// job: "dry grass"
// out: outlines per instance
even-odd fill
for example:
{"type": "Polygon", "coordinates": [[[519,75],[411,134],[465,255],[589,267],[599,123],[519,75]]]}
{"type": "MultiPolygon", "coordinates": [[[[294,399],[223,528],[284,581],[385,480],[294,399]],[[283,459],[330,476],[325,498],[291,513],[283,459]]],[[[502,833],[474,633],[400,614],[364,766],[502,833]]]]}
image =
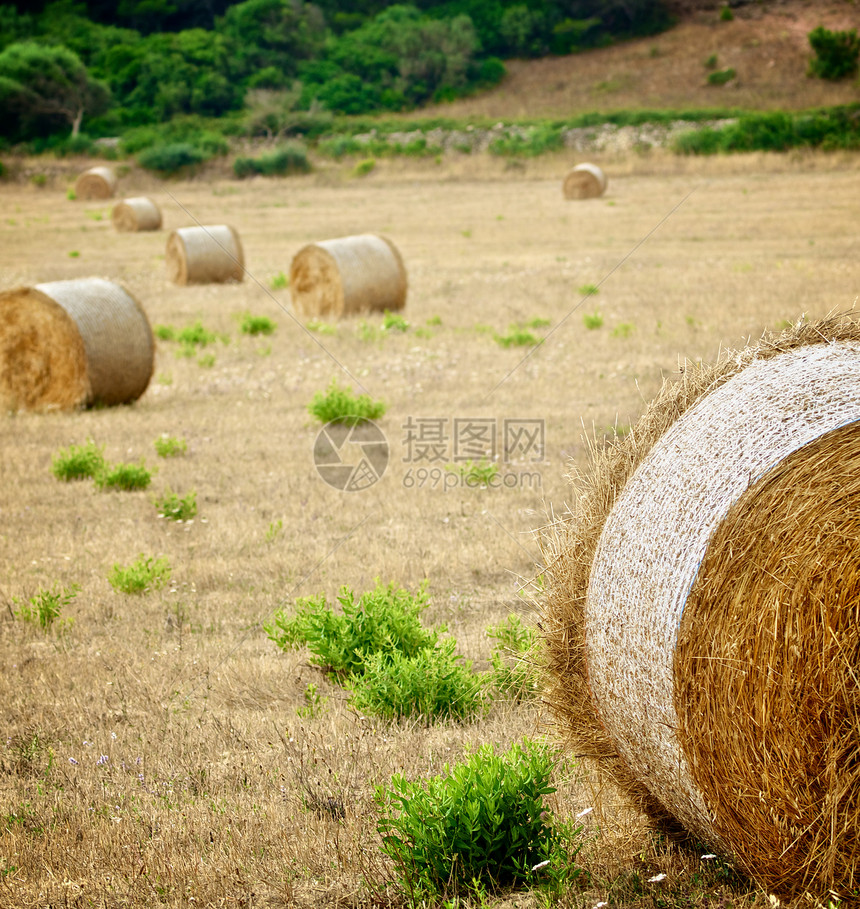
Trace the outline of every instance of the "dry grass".
{"type": "MultiPolygon", "coordinates": [[[[288,195],[266,182],[200,181],[171,184],[171,192],[202,223],[230,222],[241,234],[249,271],[262,283],[177,287],[166,280],[161,234],[120,234],[49,191],[5,186],[0,276],[3,287],[104,273],[126,283],[155,324],[202,324],[232,339],[215,345],[210,369],[161,342],[150,389],[132,408],[3,418],[0,576],[0,693],[6,718],[0,748],[0,906],[368,905],[363,875],[378,873],[371,788],[397,770],[411,777],[437,772],[471,745],[508,742],[544,728],[541,709],[500,705],[475,724],[386,727],[352,713],[342,695],[308,665],[307,652],[278,653],[259,623],[298,596],[369,588],[376,576],[412,587],[429,577],[432,603],[426,619],[447,622],[463,653],[485,669],[491,648],[484,630],[514,612],[528,612],[517,579],[537,574],[540,555],[530,533],[570,499],[564,472],[585,459],[583,434],[631,424],[681,358],[708,358],[786,320],[851,306],[860,286],[854,200],[860,196],[860,167],[855,156],[807,156],[683,161],[658,156],[597,161],[611,181],[606,196],[571,208],[558,189],[570,162],[550,157],[515,170],[485,159],[439,165],[384,161],[366,181],[351,181],[346,164],[290,181],[288,195]],[[263,291],[304,243],[367,230],[393,238],[410,275],[409,330],[362,337],[346,322],[332,335],[306,333],[289,315],[289,290],[263,291]],[[545,419],[547,456],[541,464],[513,463],[506,471],[536,470],[541,485],[510,489],[406,488],[404,425],[409,417],[545,419]],[[343,494],[320,481],[310,458],[316,434],[305,405],[334,378],[348,383],[339,362],[355,377],[353,388],[387,401],[382,427],[393,449],[384,480],[363,493],[343,494]],[[158,463],[152,493],[197,491],[198,518],[181,525],[159,519],[150,493],[97,493],[89,483],[61,484],[50,473],[52,453],[91,437],[108,460],[158,463]],[[14,617],[14,602],[56,582],[83,588],[67,612],[74,625],[51,636],[14,617]],[[172,583],[135,599],[114,592],[105,578],[114,563],[128,564],[140,554],[170,558],[172,583]],[[521,350],[501,351],[490,333],[539,316],[551,320],[546,342],[523,363],[521,350]],[[599,283],[603,329],[584,332],[576,287],[599,283]],[[264,341],[238,333],[235,316],[249,311],[273,317],[279,329],[264,341]],[[311,681],[330,699],[319,717],[303,721],[295,714],[311,681]],[[157,461],[152,442],[164,432],[188,441],[186,456],[157,461]],[[340,798],[344,820],[313,807],[340,798]],[[70,247],[81,251],[75,260],[55,254],[70,247]]],[[[767,899],[649,834],[644,820],[585,764],[558,794],[559,813],[570,818],[589,806],[583,860],[594,876],[565,906],[709,905],[765,906],[767,899]]],[[[172,225],[186,218],[147,176],[131,173],[123,190],[152,195],[172,225]]]]}

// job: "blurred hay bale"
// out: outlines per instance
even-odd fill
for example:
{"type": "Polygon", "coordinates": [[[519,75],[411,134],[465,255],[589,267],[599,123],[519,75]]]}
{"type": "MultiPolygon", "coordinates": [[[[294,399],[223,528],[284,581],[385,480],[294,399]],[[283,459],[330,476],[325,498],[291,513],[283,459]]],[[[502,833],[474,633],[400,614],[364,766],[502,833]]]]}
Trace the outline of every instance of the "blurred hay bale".
{"type": "Polygon", "coordinates": [[[45,410],[66,409],[95,404],[112,405],[134,401],[143,394],[150,380],[154,366],[154,340],[147,316],[137,300],[121,285],[99,278],[52,282],[0,292],[0,402],[5,409],[45,410]]]}
{"type": "Polygon", "coordinates": [[[607,179],[603,171],[599,166],[588,163],[582,163],[575,166],[566,176],[563,183],[564,199],[573,200],[595,198],[601,196],[607,188],[607,179]]]}
{"type": "Polygon", "coordinates": [[[652,816],[683,830],[731,858],[767,889],[791,897],[807,892],[848,897],[860,886],[858,810],[860,806],[860,409],[860,321],[846,315],[797,326],[706,366],[687,365],[677,382],[667,383],[629,435],[594,455],[589,472],[575,479],[579,492],[575,510],[545,537],[547,592],[542,623],[550,669],[548,698],[573,750],[592,757],[652,816]]]}
{"type": "Polygon", "coordinates": [[[124,232],[132,232],[154,230],[160,229],[162,224],[162,214],[156,203],[147,197],[132,197],[123,200],[115,205],[112,211],[112,222],[117,231],[124,232]]]}
{"type": "Polygon", "coordinates": [[[324,241],[303,247],[293,258],[290,269],[290,290],[294,308],[301,317],[340,317],[369,311],[400,310],[405,306],[408,282],[405,268],[399,252],[391,241],[379,235],[363,234],[324,241]]]}
{"type": "Polygon", "coordinates": [[[168,238],[166,250],[166,260],[168,279],[174,283],[181,285],[197,283],[219,283],[233,280],[242,282],[244,275],[244,254],[239,236],[235,229],[227,225],[211,225],[181,228],[173,231],[168,238]]]}
{"type": "Polygon", "coordinates": [[[113,197],[117,184],[117,179],[112,169],[105,166],[97,166],[89,169],[78,177],[75,184],[75,196],[80,199],[107,199],[113,197]]]}

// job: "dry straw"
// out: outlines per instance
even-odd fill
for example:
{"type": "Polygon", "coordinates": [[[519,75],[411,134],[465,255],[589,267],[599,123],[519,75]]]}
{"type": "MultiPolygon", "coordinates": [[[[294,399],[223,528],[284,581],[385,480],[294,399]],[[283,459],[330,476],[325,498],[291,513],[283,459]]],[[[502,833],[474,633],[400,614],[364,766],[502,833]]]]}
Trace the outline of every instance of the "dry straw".
{"type": "Polygon", "coordinates": [[[242,281],[244,274],[244,255],[239,236],[235,229],[227,225],[212,225],[181,228],[174,231],[168,236],[166,252],[167,279],[179,285],[242,281]]]}
{"type": "Polygon", "coordinates": [[[6,409],[46,410],[66,409],[95,404],[112,405],[134,401],[143,394],[150,380],[154,365],[154,340],[146,314],[136,299],[121,285],[99,278],[52,282],[0,293],[0,403],[6,409]]]}
{"type": "Polygon", "coordinates": [[[117,179],[112,169],[104,166],[97,166],[89,169],[78,177],[75,184],[75,196],[80,199],[107,199],[113,197],[117,184],[117,179]]]}
{"type": "Polygon", "coordinates": [[[112,222],[117,231],[124,232],[131,232],[157,230],[161,228],[162,222],[162,214],[156,203],[147,197],[130,197],[116,204],[112,211],[112,222]]]}
{"type": "Polygon", "coordinates": [[[799,326],[723,357],[714,366],[688,365],[677,381],[666,384],[629,436],[594,454],[589,473],[577,478],[578,507],[545,538],[548,589],[542,622],[550,665],[549,700],[576,753],[592,756],[651,814],[678,826],[735,860],[763,885],[783,895],[833,892],[845,898],[860,885],[855,866],[860,815],[860,706],[857,695],[860,650],[860,322],[845,315],[799,326]]]}
{"type": "Polygon", "coordinates": [[[401,256],[392,242],[383,236],[365,234],[329,240],[303,247],[293,258],[290,270],[290,287],[293,306],[300,317],[334,318],[370,311],[399,310],[405,306],[407,290],[407,275],[401,256]]]}
{"type": "Polygon", "coordinates": [[[572,169],[566,176],[563,183],[564,199],[573,200],[595,198],[601,196],[607,188],[607,179],[602,169],[596,165],[588,163],[581,163],[572,169]]]}

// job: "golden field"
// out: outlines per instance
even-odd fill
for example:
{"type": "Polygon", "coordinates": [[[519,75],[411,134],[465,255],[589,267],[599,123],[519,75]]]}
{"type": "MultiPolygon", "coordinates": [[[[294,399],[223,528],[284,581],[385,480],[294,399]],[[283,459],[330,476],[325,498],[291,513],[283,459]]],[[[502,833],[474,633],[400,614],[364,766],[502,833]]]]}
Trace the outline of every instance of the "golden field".
{"type": "MultiPolygon", "coordinates": [[[[610,180],[604,197],[576,203],[563,200],[560,181],[573,162],[560,154],[514,165],[484,157],[447,156],[438,162],[384,161],[367,177],[354,178],[348,165],[324,165],[307,177],[240,182],[218,176],[163,184],[133,169],[121,179],[119,195],[149,194],[164,210],[164,231],[120,234],[110,226],[111,202],[69,201],[65,190],[87,162],[64,162],[45,186],[1,185],[0,287],[96,275],[123,282],[143,304],[152,324],[182,327],[197,321],[225,338],[186,358],[175,343],[159,342],[151,386],[135,405],[70,413],[4,413],[0,435],[0,690],[4,721],[0,746],[0,907],[353,906],[403,902],[394,890],[372,891],[386,872],[378,848],[372,791],[398,771],[413,779],[433,774],[484,742],[504,747],[526,735],[561,740],[540,703],[498,703],[472,724],[385,724],[352,711],[345,694],[309,663],[307,650],[281,653],[261,627],[298,597],[372,588],[376,578],[415,590],[426,578],[432,598],[425,620],[446,623],[464,657],[486,670],[492,645],[485,630],[513,612],[530,618],[541,563],[535,532],[564,511],[572,493],[565,474],[586,463],[589,440],[624,431],[683,360],[709,359],[796,319],[854,307],[860,293],[858,241],[859,158],[848,154],[753,155],[699,160],[656,152],[597,160],[610,180]],[[379,314],[337,323],[333,334],[310,331],[293,317],[288,288],[271,289],[307,242],[365,232],[383,233],[399,248],[408,270],[407,332],[383,331],[379,314]],[[391,447],[383,479],[363,491],[346,493],[325,485],[312,462],[317,425],[306,406],[334,380],[387,403],[380,425],[391,447]],[[408,440],[409,420],[482,421],[502,433],[506,421],[543,421],[545,453],[499,464],[507,482],[486,490],[445,483],[456,454],[449,438],[438,462],[417,462],[408,440]],[[176,287],[165,279],[166,231],[195,223],[234,225],[243,241],[248,274],[241,284],[176,287]],[[61,483],[50,472],[54,454],[92,438],[109,458],[158,468],[147,492],[101,492],[91,482],[61,483]],[[117,593],[106,580],[112,566],[143,556],[169,559],[171,582],[139,597],[117,593]],[[47,632],[19,617],[20,602],[53,585],[81,585],[60,630],[47,632]],[[179,525],[160,518],[152,499],[169,491],[197,494],[198,516],[179,525]],[[502,348],[493,337],[537,318],[541,346],[502,348]],[[247,312],[278,323],[270,337],[244,336],[238,324],[247,312]],[[153,442],[165,433],[188,442],[183,457],[159,459],[153,442]],[[299,717],[309,683],[329,699],[316,716],[299,717]],[[314,797],[341,799],[344,818],[307,810],[314,797]]],[[[681,905],[770,905],[756,887],[702,877],[698,855],[660,840],[585,764],[558,780],[556,813],[570,819],[589,807],[578,861],[589,873],[563,904],[584,907],[681,905]],[[661,872],[664,882],[631,887],[661,872]]],[[[497,905],[538,905],[536,895],[500,897],[497,905]]]]}

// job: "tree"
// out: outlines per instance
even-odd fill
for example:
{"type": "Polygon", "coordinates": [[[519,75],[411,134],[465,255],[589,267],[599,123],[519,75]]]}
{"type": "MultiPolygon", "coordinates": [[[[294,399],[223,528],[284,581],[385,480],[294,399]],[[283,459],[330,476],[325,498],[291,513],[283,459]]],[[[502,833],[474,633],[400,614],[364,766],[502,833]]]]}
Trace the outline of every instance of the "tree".
{"type": "Polygon", "coordinates": [[[33,42],[21,42],[10,45],[0,53],[0,115],[0,119],[11,126],[18,125],[18,135],[14,138],[24,138],[46,127],[55,127],[58,121],[71,125],[73,138],[78,135],[84,114],[99,115],[107,109],[111,100],[110,92],[104,84],[92,78],[78,56],[66,47],[40,45],[33,42]]]}
{"type": "Polygon", "coordinates": [[[809,66],[809,74],[821,78],[834,81],[852,76],[857,72],[860,53],[860,39],[855,28],[849,31],[831,31],[820,26],[808,33],[808,41],[816,54],[809,66]]]}

